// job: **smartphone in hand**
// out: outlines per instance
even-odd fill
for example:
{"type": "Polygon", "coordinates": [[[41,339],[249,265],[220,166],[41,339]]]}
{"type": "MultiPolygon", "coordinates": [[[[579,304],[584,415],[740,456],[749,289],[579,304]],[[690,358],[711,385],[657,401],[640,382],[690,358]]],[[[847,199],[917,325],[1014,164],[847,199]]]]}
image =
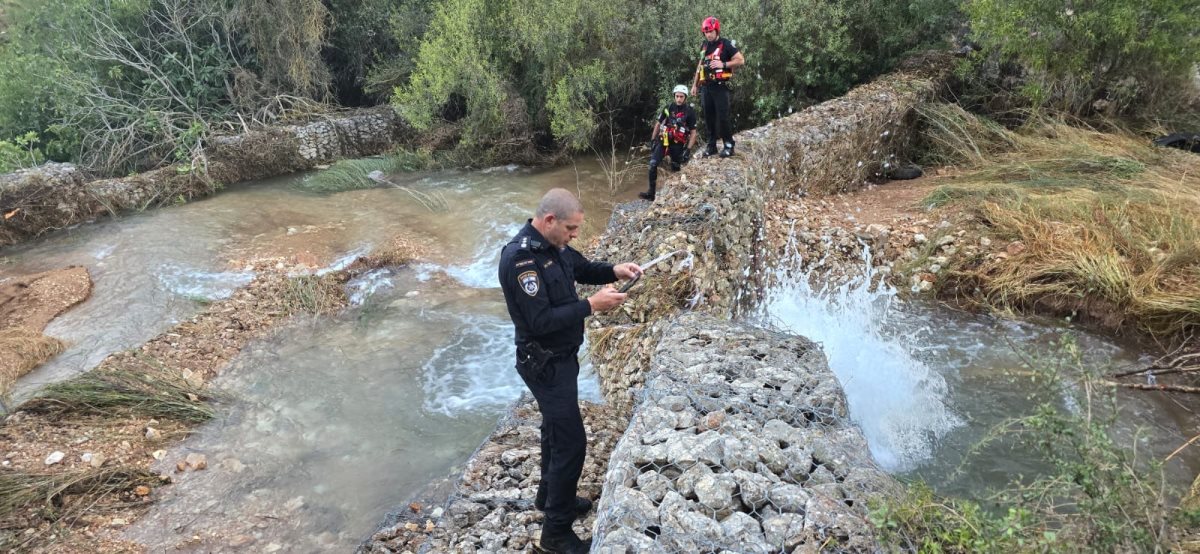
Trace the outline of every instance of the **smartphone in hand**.
{"type": "Polygon", "coordinates": [[[617,291],[621,293],[625,293],[629,291],[640,279],[642,274],[638,274],[633,278],[622,285],[617,291]]]}

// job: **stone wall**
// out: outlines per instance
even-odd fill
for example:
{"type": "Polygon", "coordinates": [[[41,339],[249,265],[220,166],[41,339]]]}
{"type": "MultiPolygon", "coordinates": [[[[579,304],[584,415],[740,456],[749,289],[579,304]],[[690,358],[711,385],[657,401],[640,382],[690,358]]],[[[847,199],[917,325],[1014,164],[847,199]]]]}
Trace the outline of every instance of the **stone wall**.
{"type": "Polygon", "coordinates": [[[694,314],[678,318],[660,341],[636,413],[610,459],[594,529],[593,551],[604,553],[645,552],[814,552],[835,549],[877,551],[867,517],[867,500],[896,492],[898,484],[875,466],[862,433],[849,420],[845,398],[818,345],[806,340],[694,314]]]}
{"type": "Polygon", "coordinates": [[[107,215],[139,210],[211,194],[223,185],[265,178],[305,170],[340,159],[361,157],[384,152],[404,138],[405,126],[389,107],[363,110],[306,123],[251,131],[238,135],[212,137],[197,169],[182,163],[126,177],[95,180],[74,165],[53,163],[0,176],[0,247],[11,245],[48,231],[66,227],[107,215]]]}

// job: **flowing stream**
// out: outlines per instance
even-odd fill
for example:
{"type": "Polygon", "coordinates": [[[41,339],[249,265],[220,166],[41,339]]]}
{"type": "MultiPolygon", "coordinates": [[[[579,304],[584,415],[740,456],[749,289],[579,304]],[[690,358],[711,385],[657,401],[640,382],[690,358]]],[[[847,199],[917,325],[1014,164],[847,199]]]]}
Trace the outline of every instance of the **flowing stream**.
{"type": "MultiPolygon", "coordinates": [[[[495,276],[500,246],[526,222],[543,191],[558,185],[578,192],[588,215],[577,247],[604,229],[614,204],[633,200],[643,183],[630,178],[628,186],[612,192],[595,162],[540,172],[514,168],[393,177],[399,184],[439,193],[454,209],[432,214],[398,189],[380,188],[321,195],[300,192],[293,186],[303,175],[236,187],[208,199],[68,230],[7,253],[0,278],[74,264],[88,266],[96,285],[92,299],[59,317],[46,333],[68,340],[70,350],[21,380],[19,395],[90,368],[110,353],[142,343],[252,279],[253,274],[226,261],[255,253],[302,253],[340,264],[397,235],[414,238],[428,251],[423,262],[399,269],[374,271],[348,284],[354,306],[338,317],[300,321],[248,346],[212,384],[231,396],[219,418],[167,453],[156,469],[173,474],[176,484],[166,488],[150,513],[128,529],[127,536],[159,552],[176,548],[209,551],[239,547],[286,552],[348,551],[358,544],[388,511],[466,459],[525,388],[512,368],[512,329],[495,276]],[[207,455],[207,470],[173,473],[175,462],[194,452],[207,455]]],[[[580,382],[582,397],[600,401],[598,383],[586,364],[580,382]]]]}
{"type": "MultiPolygon", "coordinates": [[[[1005,421],[1033,413],[1031,365],[1063,365],[1069,360],[1067,340],[1077,345],[1082,365],[1103,370],[1145,364],[1151,360],[1135,347],[1122,345],[1054,320],[1014,321],[956,311],[924,300],[904,302],[890,286],[871,287],[872,272],[839,284],[822,283],[793,264],[781,268],[758,314],[763,324],[807,337],[820,343],[847,396],[851,418],[862,427],[874,458],[884,469],[905,478],[924,480],[943,493],[979,499],[1010,484],[1015,477],[1044,474],[1052,469],[1038,459],[1030,445],[1000,441],[971,453],[978,443],[1005,421]]],[[[1195,415],[1162,394],[1119,390],[1117,406],[1119,416],[1114,430],[1124,445],[1137,447],[1142,461],[1161,460],[1200,431],[1195,415]]],[[[1172,483],[1186,485],[1200,468],[1200,457],[1191,448],[1165,466],[1172,483]]],[[[1058,401],[1065,410],[1077,409],[1075,395],[1066,394],[1058,401]]],[[[870,267],[869,251],[862,264],[870,267]]]]}
{"type": "MultiPolygon", "coordinates": [[[[613,193],[594,162],[577,166],[545,171],[503,168],[487,171],[402,175],[395,182],[443,195],[453,211],[432,214],[399,189],[380,188],[321,195],[297,191],[298,175],[233,188],[209,199],[83,226],[1,253],[0,278],[76,264],[87,266],[95,282],[93,298],[56,319],[46,332],[69,341],[68,351],[19,381],[17,397],[95,366],[108,354],[143,343],[253,279],[253,272],[232,262],[262,252],[312,257],[314,266],[344,262],[399,234],[426,246],[425,262],[402,268],[374,271],[349,284],[354,306],[337,317],[298,321],[247,347],[213,384],[230,395],[217,418],[168,453],[158,469],[167,473],[189,452],[205,453],[209,469],[179,473],[149,513],[126,532],[155,552],[173,549],[217,551],[247,547],[260,551],[315,552],[350,550],[370,533],[381,517],[431,481],[449,474],[470,455],[523,388],[511,365],[511,328],[495,279],[499,248],[524,222],[543,191],[557,185],[579,191],[589,215],[579,244],[600,233],[615,203],[632,200],[642,184],[639,176],[613,193]]],[[[1065,325],[1056,321],[1016,322],[966,314],[919,302],[902,302],[890,288],[872,290],[865,279],[826,289],[786,267],[761,308],[761,322],[820,341],[848,397],[851,417],[863,427],[875,459],[891,473],[932,481],[941,491],[978,497],[985,490],[1046,469],[1023,449],[993,450],[964,460],[964,453],[997,423],[1030,409],[1022,356],[1054,357],[1065,325]],[[961,465],[966,470],[953,480],[945,477],[961,465]]],[[[1147,428],[1136,436],[1140,446],[1160,459],[1196,432],[1192,415],[1152,394],[1124,394],[1120,409],[1147,428]]],[[[1131,364],[1145,361],[1138,350],[1074,330],[1087,364],[1131,364]]],[[[1200,466],[1187,450],[1167,468],[1188,479],[1200,466]]],[[[585,367],[580,386],[584,396],[599,401],[598,384],[585,367]]]]}

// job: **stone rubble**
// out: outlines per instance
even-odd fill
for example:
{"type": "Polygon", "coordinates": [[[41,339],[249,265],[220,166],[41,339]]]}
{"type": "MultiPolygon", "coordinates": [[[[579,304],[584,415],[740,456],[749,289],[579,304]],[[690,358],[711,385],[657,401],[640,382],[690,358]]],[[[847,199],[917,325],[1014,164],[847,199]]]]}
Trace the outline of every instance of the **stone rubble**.
{"type": "Polygon", "coordinates": [[[877,549],[867,517],[867,501],[897,492],[898,483],[875,466],[861,432],[849,421],[845,398],[819,347],[807,339],[767,331],[698,314],[679,317],[659,341],[641,400],[623,437],[612,454],[594,528],[593,552],[785,552],[837,549],[868,551],[877,549]],[[713,414],[722,414],[715,425],[702,423],[713,414]]]}

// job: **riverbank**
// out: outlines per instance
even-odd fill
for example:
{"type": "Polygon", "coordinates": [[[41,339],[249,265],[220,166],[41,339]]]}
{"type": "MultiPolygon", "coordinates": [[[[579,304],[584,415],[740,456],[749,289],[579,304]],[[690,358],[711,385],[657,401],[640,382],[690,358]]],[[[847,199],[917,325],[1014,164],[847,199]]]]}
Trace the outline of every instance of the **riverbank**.
{"type": "MultiPolygon", "coordinates": [[[[79,376],[47,387],[6,417],[0,438],[0,450],[5,451],[2,502],[5,512],[2,539],[4,546],[32,552],[138,552],[144,548],[122,537],[123,530],[147,511],[157,495],[156,489],[171,482],[171,474],[152,471],[152,466],[163,460],[170,447],[187,437],[195,427],[212,417],[221,402],[206,386],[250,341],[260,340],[299,314],[330,314],[347,304],[343,284],[353,276],[374,268],[398,266],[414,258],[420,249],[400,237],[343,269],[316,276],[312,268],[291,258],[236,259],[236,263],[254,270],[256,278],[227,299],[210,304],[198,315],[170,329],[140,347],[108,356],[99,366],[79,376]]],[[[211,462],[203,454],[190,454],[172,463],[176,472],[206,470],[211,462]]],[[[224,543],[237,537],[215,538],[224,543]]]]}

